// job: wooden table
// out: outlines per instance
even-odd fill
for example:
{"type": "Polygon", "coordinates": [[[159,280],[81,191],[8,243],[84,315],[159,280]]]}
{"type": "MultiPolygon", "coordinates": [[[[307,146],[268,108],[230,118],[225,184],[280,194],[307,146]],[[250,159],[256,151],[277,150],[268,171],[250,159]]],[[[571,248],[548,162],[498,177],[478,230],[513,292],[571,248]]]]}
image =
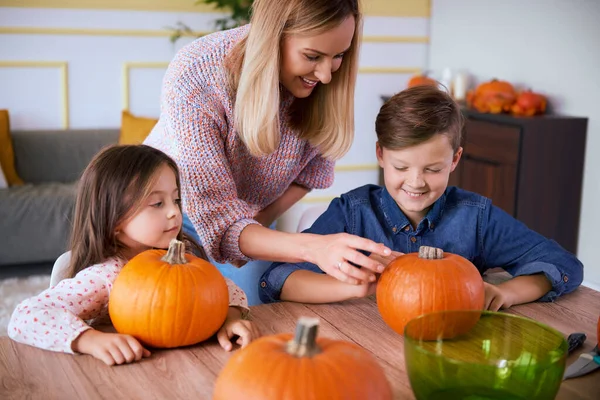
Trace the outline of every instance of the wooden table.
{"type": "MultiPolygon", "coordinates": [[[[16,343],[4,336],[0,341],[0,399],[210,399],[216,376],[231,354],[222,350],[214,340],[187,348],[154,352],[150,358],[134,364],[110,367],[86,354],[76,356],[45,351],[16,343]]],[[[252,316],[263,334],[293,332],[298,316],[309,316],[321,318],[320,335],[355,342],[374,354],[384,369],[398,399],[414,399],[405,369],[402,337],[393,332],[380,318],[375,301],[370,298],[329,305],[309,305],[293,303],[281,303],[252,307],[252,316]]],[[[568,363],[572,362],[581,351],[590,351],[596,342],[596,325],[600,311],[600,293],[581,286],[576,292],[561,298],[555,303],[536,303],[514,307],[509,312],[529,317],[548,324],[566,335],[573,332],[585,332],[588,337],[584,347],[569,357],[568,363]]],[[[587,376],[563,381],[557,399],[597,399],[600,392],[600,373],[596,372],[587,376]]]]}

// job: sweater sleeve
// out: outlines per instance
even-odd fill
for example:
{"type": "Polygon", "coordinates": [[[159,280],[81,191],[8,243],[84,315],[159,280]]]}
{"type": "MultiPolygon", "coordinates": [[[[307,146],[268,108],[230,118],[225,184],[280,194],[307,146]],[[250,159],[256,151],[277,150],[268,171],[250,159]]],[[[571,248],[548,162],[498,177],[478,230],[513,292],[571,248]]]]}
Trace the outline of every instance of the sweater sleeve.
{"type": "Polygon", "coordinates": [[[13,340],[43,349],[59,352],[74,353],[71,347],[72,342],[82,333],[91,328],[85,321],[104,316],[107,312],[107,307],[110,289],[122,265],[117,261],[112,260],[84,269],[71,279],[65,279],[38,295],[25,300],[18,305],[12,314],[8,327],[8,335],[13,340]]]}
{"type": "Polygon", "coordinates": [[[197,72],[184,71],[179,73],[174,70],[175,81],[164,86],[162,115],[165,133],[172,140],[171,147],[177,150],[173,153],[181,173],[182,195],[185,210],[200,237],[208,255],[218,262],[222,263],[234,260],[251,260],[241,252],[239,245],[239,237],[243,229],[250,224],[259,224],[254,219],[254,213],[249,205],[238,197],[236,186],[225,151],[225,142],[227,135],[227,122],[223,114],[223,105],[218,96],[214,94],[201,82],[192,83],[197,89],[191,90],[187,85],[200,79],[197,72]]]}
{"type": "Polygon", "coordinates": [[[329,187],[333,184],[334,178],[334,169],[335,163],[332,161],[322,157],[321,155],[316,155],[306,166],[295,180],[294,183],[305,187],[309,189],[324,189],[329,187]]]}

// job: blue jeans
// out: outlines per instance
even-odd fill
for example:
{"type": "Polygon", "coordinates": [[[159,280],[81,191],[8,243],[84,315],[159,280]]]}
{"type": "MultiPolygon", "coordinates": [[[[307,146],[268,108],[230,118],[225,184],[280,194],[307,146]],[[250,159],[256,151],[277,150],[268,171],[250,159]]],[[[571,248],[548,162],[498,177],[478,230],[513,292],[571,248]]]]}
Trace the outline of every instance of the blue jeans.
{"type": "MultiPolygon", "coordinates": [[[[239,268],[229,264],[221,264],[216,262],[212,259],[208,260],[219,269],[224,276],[230,279],[246,293],[249,305],[254,305],[263,304],[259,297],[258,291],[259,280],[268,267],[273,263],[269,261],[257,260],[248,262],[243,266],[239,268]]],[[[202,243],[199,236],[185,212],[183,215],[183,229],[184,233],[196,240],[198,243],[202,243]]],[[[270,227],[273,229],[275,224],[270,227]]]]}

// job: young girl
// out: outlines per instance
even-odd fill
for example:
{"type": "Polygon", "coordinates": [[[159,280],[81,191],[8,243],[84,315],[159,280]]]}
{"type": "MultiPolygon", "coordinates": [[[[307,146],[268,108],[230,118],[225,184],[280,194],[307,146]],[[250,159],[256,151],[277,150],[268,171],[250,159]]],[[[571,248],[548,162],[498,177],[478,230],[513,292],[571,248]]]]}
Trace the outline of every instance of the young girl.
{"type": "MultiPolygon", "coordinates": [[[[180,185],[178,168],[172,159],[162,152],[144,145],[131,146],[113,146],[105,149],[96,155],[84,172],[79,184],[71,243],[71,255],[68,274],[70,278],[19,304],[13,313],[8,328],[8,334],[13,340],[52,351],[89,354],[110,365],[132,362],[151,355],[134,337],[116,333],[105,333],[94,329],[86,322],[108,316],[108,302],[111,288],[122,267],[135,255],[152,248],[166,249],[173,238],[185,241],[188,248],[195,245],[182,234],[182,214],[180,200],[180,185]]],[[[239,336],[237,343],[245,346],[259,334],[251,322],[241,319],[243,312],[247,311],[246,295],[228,279],[230,307],[226,321],[217,334],[218,341],[225,350],[232,350],[231,336],[239,336]]],[[[204,255],[202,248],[196,245],[197,254],[204,255]]]]}

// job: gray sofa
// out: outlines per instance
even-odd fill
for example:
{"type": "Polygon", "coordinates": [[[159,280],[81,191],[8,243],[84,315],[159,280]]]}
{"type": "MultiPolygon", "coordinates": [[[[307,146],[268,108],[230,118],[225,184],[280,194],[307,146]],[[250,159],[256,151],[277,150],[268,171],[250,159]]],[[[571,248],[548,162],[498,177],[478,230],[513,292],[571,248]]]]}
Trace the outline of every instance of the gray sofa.
{"type": "Polygon", "coordinates": [[[7,189],[0,189],[0,266],[52,262],[61,254],[66,251],[71,228],[71,216],[74,205],[77,180],[93,156],[103,147],[118,142],[119,129],[86,130],[11,131],[17,173],[27,183],[22,186],[14,186],[7,189]]]}

